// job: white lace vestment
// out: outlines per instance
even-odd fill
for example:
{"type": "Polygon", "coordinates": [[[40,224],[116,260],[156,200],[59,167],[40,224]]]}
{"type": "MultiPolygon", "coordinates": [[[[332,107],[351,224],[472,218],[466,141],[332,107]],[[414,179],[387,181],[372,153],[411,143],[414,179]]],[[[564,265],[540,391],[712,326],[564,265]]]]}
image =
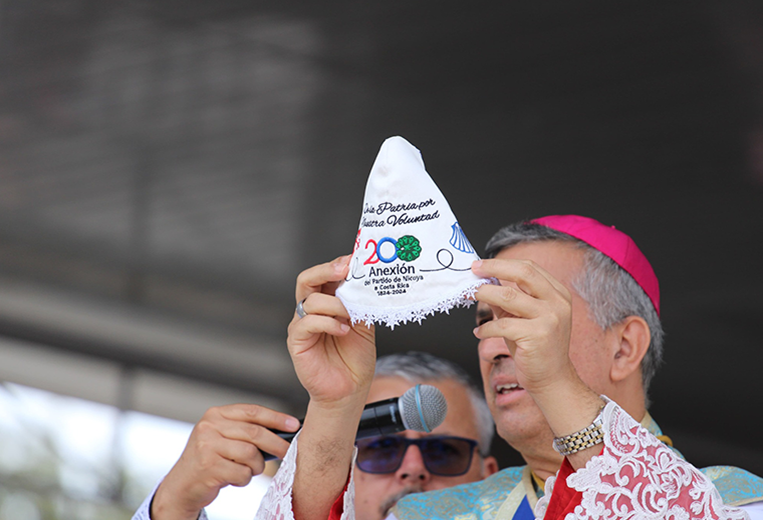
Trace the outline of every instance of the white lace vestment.
{"type": "MultiPolygon", "coordinates": [[[[582,502],[564,520],[593,519],[609,520],[622,519],[659,519],[678,520],[701,519],[750,519],[743,509],[724,505],[720,495],[711,481],[702,472],[680,457],[632,418],[614,402],[609,401],[602,413],[605,432],[604,448],[601,454],[594,457],[582,468],[567,477],[567,486],[583,494],[582,502]]],[[[554,488],[556,476],[546,480],[545,496],[538,501],[535,510],[535,518],[543,518],[554,488]]]]}
{"type": "MultiPolygon", "coordinates": [[[[609,400],[602,413],[605,435],[603,452],[589,461],[587,465],[568,477],[568,486],[583,493],[582,503],[565,520],[589,519],[604,520],[633,519],[646,520],[735,519],[751,519],[743,509],[724,505],[718,492],[710,480],[696,468],[680,457],[621,409],[616,403],[609,400]]],[[[257,520],[293,520],[291,493],[296,466],[297,438],[295,438],[256,515],[257,520]]],[[[354,486],[352,477],[343,498],[344,508],[341,520],[354,520],[354,486]]],[[[538,501],[535,511],[535,518],[543,518],[553,489],[555,477],[550,477],[546,483],[546,495],[538,501]]]]}

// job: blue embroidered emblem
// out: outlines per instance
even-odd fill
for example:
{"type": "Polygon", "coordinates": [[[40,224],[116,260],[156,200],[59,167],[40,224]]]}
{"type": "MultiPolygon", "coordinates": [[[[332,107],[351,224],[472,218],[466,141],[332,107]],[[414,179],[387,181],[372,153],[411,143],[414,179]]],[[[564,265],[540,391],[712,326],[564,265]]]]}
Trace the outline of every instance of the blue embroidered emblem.
{"type": "Polygon", "coordinates": [[[474,250],[460,226],[457,221],[451,226],[453,231],[452,235],[449,241],[452,246],[456,248],[456,249],[465,253],[473,253],[474,250]]]}

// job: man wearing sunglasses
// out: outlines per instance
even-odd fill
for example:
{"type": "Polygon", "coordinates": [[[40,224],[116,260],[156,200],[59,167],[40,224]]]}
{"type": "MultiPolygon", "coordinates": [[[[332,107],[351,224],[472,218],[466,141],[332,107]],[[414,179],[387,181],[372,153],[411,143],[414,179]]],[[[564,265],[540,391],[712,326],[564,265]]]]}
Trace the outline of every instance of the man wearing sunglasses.
{"type": "Polygon", "coordinates": [[[476,387],[466,372],[456,364],[431,354],[420,352],[409,352],[381,357],[377,361],[374,378],[369,390],[367,402],[374,402],[401,395],[416,384],[427,384],[437,387],[443,394],[448,404],[448,412],[442,424],[429,433],[406,431],[399,434],[358,440],[356,444],[358,451],[354,476],[356,519],[361,520],[381,520],[399,499],[411,493],[440,489],[480,480],[498,471],[496,459],[488,454],[494,431],[494,423],[481,390],[476,387]]]}
{"type": "MultiPolygon", "coordinates": [[[[498,232],[488,245],[488,259],[473,263],[472,270],[478,276],[500,280],[500,285],[481,285],[474,298],[479,302],[477,336],[484,389],[500,435],[524,456],[526,467],[505,469],[480,482],[403,498],[390,513],[400,520],[576,518],[763,518],[763,479],[735,467],[716,467],[700,472],[675,452],[647,412],[647,388],[661,357],[662,335],[657,279],[649,263],[629,236],[592,219],[573,215],[558,215],[515,224],[498,232]]],[[[258,513],[258,518],[322,520],[352,513],[352,474],[346,484],[353,453],[353,435],[344,425],[358,423],[374,363],[374,329],[347,324],[348,314],[331,289],[348,274],[349,257],[303,271],[298,279],[296,295],[302,309],[290,323],[288,344],[295,370],[311,397],[303,429],[286,457],[258,513]]]]}
{"type": "MultiPolygon", "coordinates": [[[[359,440],[354,484],[356,519],[361,520],[381,520],[399,499],[410,494],[474,482],[498,471],[496,459],[488,455],[495,429],[493,419],[481,391],[461,367],[445,359],[423,352],[409,352],[381,357],[377,362],[367,401],[374,402],[400,396],[417,384],[427,384],[437,387],[443,394],[448,404],[448,412],[442,424],[429,433],[407,431],[399,434],[359,440]]],[[[210,409],[195,427],[180,459],[157,489],[135,513],[133,520],[150,520],[207,519],[203,508],[212,502],[221,488],[228,485],[246,485],[252,476],[263,472],[261,450],[281,456],[285,454],[288,444],[266,428],[295,431],[286,421],[296,419],[260,406],[240,404],[210,409]]]]}

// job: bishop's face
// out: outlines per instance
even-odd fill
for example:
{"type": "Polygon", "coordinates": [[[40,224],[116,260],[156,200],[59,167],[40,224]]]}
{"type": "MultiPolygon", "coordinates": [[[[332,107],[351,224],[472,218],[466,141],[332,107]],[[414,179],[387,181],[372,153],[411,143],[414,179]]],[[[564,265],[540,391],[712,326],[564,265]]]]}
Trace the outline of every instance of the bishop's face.
{"type": "MultiPolygon", "coordinates": [[[[505,249],[495,256],[500,259],[517,259],[530,260],[538,264],[569,289],[572,295],[572,326],[569,350],[569,356],[582,380],[596,392],[607,394],[610,388],[609,371],[611,360],[609,354],[610,332],[602,330],[589,315],[588,305],[572,287],[573,282],[579,275],[583,267],[584,251],[572,243],[560,241],[545,241],[519,244],[505,249]]],[[[515,363],[503,338],[488,338],[479,341],[480,366],[486,398],[496,423],[498,434],[521,453],[545,453],[548,458],[561,459],[551,447],[553,436],[540,410],[526,390],[518,385],[515,363]]],[[[494,318],[489,306],[479,303],[477,310],[477,324],[494,318]]]]}

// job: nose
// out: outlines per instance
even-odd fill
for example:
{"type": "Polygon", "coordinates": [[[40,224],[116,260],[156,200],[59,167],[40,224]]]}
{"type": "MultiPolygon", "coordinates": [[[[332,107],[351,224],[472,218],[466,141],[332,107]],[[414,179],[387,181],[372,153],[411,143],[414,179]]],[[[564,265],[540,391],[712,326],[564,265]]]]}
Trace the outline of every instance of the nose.
{"type": "Polygon", "coordinates": [[[421,452],[418,446],[414,445],[409,445],[402,462],[396,473],[396,478],[409,485],[424,485],[430,481],[431,475],[425,466],[421,452]]]}
{"type": "Polygon", "coordinates": [[[480,340],[478,347],[480,359],[487,363],[493,363],[505,357],[511,357],[510,351],[503,338],[499,337],[495,338],[485,338],[480,340]]]}

